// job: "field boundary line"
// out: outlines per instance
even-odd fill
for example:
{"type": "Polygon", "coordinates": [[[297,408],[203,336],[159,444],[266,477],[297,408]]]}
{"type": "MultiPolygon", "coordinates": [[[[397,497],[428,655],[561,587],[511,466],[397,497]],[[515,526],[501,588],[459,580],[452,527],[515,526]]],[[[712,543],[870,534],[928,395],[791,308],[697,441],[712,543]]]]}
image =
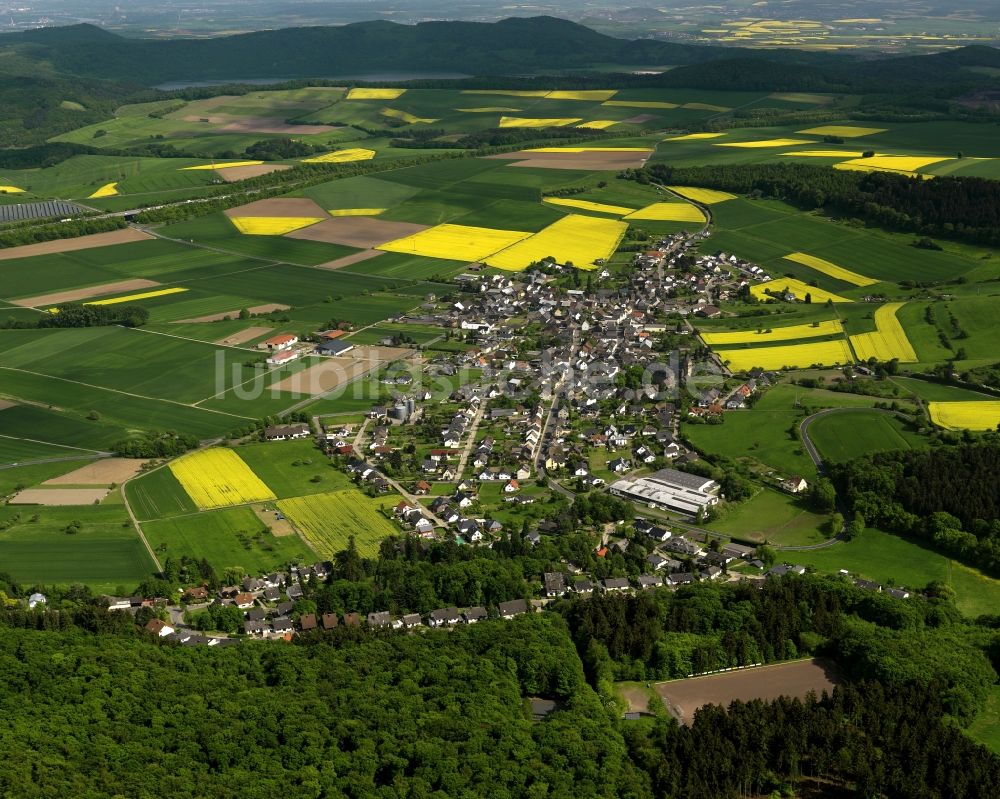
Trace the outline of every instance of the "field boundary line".
{"type": "Polygon", "coordinates": [[[0,434],[0,438],[12,440],[17,440],[24,441],[83,452],[92,453],[98,456],[107,457],[112,456],[111,452],[62,444],[24,437],[11,436],[4,434],[0,434]]]}
{"type": "Polygon", "coordinates": [[[87,383],[66,378],[14,367],[0,366],[0,370],[17,372],[82,386],[90,388],[140,399],[170,404],[202,411],[214,413],[240,419],[254,419],[254,417],[242,416],[215,409],[204,408],[170,399],[159,398],[87,383]]]}

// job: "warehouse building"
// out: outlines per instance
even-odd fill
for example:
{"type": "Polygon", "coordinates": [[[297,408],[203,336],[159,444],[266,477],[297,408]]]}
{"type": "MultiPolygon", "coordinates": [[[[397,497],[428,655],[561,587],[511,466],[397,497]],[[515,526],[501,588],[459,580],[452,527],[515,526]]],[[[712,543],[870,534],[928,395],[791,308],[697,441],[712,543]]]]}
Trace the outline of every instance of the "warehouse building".
{"type": "Polygon", "coordinates": [[[649,475],[630,480],[618,480],[609,487],[612,494],[637,502],[641,502],[651,506],[695,516],[699,510],[706,509],[716,504],[720,501],[718,484],[713,480],[701,476],[667,468],[649,475]]]}

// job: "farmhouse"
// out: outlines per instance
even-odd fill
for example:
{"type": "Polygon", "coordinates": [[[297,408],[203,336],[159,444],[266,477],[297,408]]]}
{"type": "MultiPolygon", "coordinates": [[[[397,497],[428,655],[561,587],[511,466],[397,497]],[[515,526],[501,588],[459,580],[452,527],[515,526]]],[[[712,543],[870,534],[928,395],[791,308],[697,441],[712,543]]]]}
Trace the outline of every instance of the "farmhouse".
{"type": "Polygon", "coordinates": [[[274,352],[289,349],[300,341],[297,336],[293,334],[280,334],[265,340],[259,344],[259,348],[274,352]]]}
{"type": "Polygon", "coordinates": [[[278,351],[266,359],[266,364],[280,366],[291,362],[298,358],[298,352],[285,349],[284,350],[278,351]]]}
{"type": "Polygon", "coordinates": [[[310,430],[308,424],[300,423],[300,424],[276,426],[265,428],[264,438],[269,441],[278,441],[304,438],[309,436],[310,430]]]}
{"type": "Polygon", "coordinates": [[[634,480],[618,480],[609,487],[612,494],[654,507],[658,507],[693,515],[718,503],[719,485],[712,479],[667,468],[634,480]]]}

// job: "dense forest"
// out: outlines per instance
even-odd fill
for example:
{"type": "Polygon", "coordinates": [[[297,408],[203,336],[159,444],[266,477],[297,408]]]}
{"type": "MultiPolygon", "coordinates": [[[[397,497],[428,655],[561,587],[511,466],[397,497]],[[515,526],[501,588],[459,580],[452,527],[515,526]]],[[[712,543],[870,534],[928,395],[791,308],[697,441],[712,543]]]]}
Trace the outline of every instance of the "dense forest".
{"type": "Polygon", "coordinates": [[[950,554],[992,574],[1000,574],[1000,441],[991,436],[982,442],[924,450],[913,450],[879,453],[840,464],[829,464],[830,475],[851,511],[862,516],[869,525],[920,538],[950,554]]]}
{"type": "Polygon", "coordinates": [[[641,180],[715,188],[744,194],[782,199],[807,209],[823,209],[832,213],[848,215],[891,229],[925,235],[960,239],[987,245],[1000,244],[1000,181],[968,177],[941,177],[929,180],[882,172],[854,172],[800,164],[720,165],[680,168],[662,164],[653,164],[637,172],[628,174],[641,180]]]}
{"type": "Polygon", "coordinates": [[[997,676],[987,656],[1000,657],[1000,636],[990,618],[971,626],[943,600],[902,602],[868,594],[837,578],[791,577],[769,580],[764,589],[708,584],[629,599],[576,600],[562,611],[417,634],[347,626],[299,637],[294,644],[262,640],[233,647],[181,647],[157,641],[123,612],[102,611],[81,589],[50,593],[48,610],[27,611],[18,601],[29,589],[0,577],[0,691],[1,795],[23,797],[267,797],[470,797],[579,799],[593,797],[728,799],[777,792],[792,796],[796,786],[891,799],[970,799],[1000,793],[1000,759],[967,738],[955,722],[966,723],[997,676]],[[719,632],[740,619],[762,618],[763,644],[779,651],[782,637],[811,633],[814,649],[837,660],[849,679],[828,696],[703,708],[686,728],[654,704],[645,720],[628,721],[591,651],[618,633],[599,629],[598,618],[619,622],[612,604],[637,603],[625,614],[647,614],[658,634],[680,627],[719,632]],[[534,721],[527,697],[554,699],[554,711],[534,721]],[[794,618],[788,627],[775,623],[783,613],[794,618]]]}

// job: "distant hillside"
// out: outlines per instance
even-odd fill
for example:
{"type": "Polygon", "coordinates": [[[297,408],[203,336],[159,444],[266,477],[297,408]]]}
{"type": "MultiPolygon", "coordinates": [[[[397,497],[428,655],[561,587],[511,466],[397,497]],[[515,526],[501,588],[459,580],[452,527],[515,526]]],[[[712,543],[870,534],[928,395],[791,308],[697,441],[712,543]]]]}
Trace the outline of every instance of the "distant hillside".
{"type": "Polygon", "coordinates": [[[319,77],[373,71],[397,70],[465,72],[471,74],[524,74],[543,69],[583,69],[597,63],[631,65],[656,64],[689,64],[716,58],[725,52],[722,48],[691,46],[651,40],[628,41],[607,36],[569,21],[546,17],[508,19],[497,23],[431,22],[408,26],[378,20],[336,27],[292,28],[208,39],[130,40],[88,25],[41,29],[0,37],[0,49],[16,48],[24,54],[51,64],[57,71],[99,78],[118,78],[125,75],[149,85],[167,81],[275,77],[319,77]]]}

